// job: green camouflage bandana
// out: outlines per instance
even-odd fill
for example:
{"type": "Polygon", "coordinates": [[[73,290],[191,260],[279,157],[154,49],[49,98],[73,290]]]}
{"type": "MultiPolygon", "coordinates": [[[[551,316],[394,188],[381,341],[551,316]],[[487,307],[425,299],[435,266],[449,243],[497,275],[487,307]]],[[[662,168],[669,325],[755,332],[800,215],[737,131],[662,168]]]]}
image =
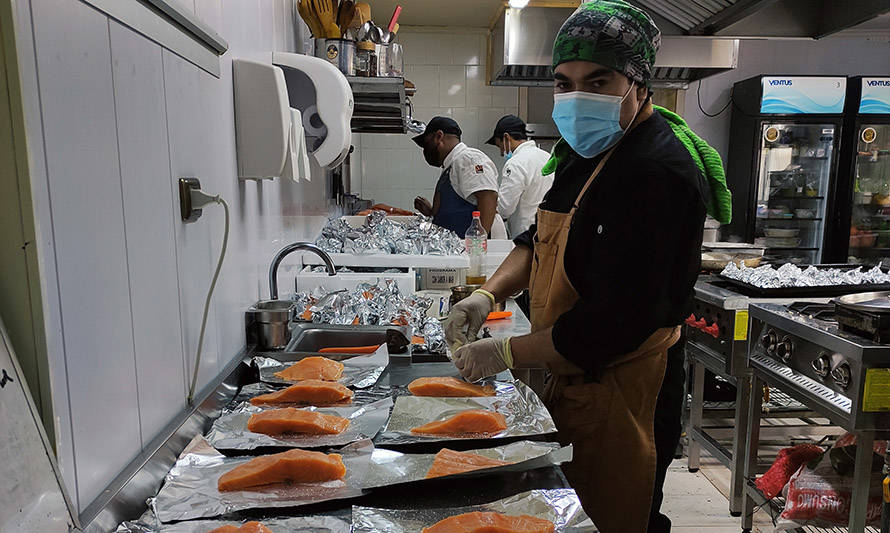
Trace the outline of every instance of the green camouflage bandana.
{"type": "Polygon", "coordinates": [[[659,30],[647,13],[623,0],[593,0],[582,4],[564,23],[555,40],[553,52],[553,69],[565,62],[579,60],[597,63],[622,73],[638,83],[646,83],[651,77],[656,55],[661,39],[659,30]]]}

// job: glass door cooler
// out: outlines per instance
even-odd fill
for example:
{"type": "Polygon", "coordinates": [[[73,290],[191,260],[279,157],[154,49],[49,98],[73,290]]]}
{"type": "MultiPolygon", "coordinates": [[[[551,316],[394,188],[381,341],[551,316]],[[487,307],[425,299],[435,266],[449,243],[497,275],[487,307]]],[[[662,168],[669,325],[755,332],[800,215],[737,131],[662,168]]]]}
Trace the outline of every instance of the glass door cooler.
{"type": "Polygon", "coordinates": [[[727,169],[728,184],[733,194],[733,221],[723,235],[766,247],[765,259],[780,263],[816,264],[824,261],[823,253],[834,192],[846,89],[846,77],[759,76],[735,84],[733,91],[734,107],[731,126],[730,151],[727,169]]]}
{"type": "Polygon", "coordinates": [[[829,249],[832,260],[854,263],[869,264],[885,263],[890,266],[890,78],[870,77],[854,77],[849,80],[847,111],[845,133],[842,144],[840,169],[842,186],[838,190],[837,224],[830,238],[829,249]]]}

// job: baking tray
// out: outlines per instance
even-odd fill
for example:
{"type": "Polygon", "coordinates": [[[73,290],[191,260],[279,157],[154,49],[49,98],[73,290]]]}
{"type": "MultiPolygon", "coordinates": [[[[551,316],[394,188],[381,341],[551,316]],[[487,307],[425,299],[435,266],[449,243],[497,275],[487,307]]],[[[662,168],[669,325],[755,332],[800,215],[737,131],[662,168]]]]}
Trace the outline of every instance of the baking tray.
{"type": "MultiPolygon", "coordinates": [[[[719,278],[744,294],[748,296],[768,298],[793,298],[814,297],[825,298],[863,292],[890,291],[890,284],[874,284],[840,285],[809,287],[795,287],[763,288],[718,274],[719,278]]],[[[847,269],[852,270],[857,268],[864,267],[864,265],[841,264],[816,264],[814,265],[797,265],[802,269],[814,266],[820,269],[847,269]]],[[[888,268],[881,268],[886,272],[888,268]]]]}

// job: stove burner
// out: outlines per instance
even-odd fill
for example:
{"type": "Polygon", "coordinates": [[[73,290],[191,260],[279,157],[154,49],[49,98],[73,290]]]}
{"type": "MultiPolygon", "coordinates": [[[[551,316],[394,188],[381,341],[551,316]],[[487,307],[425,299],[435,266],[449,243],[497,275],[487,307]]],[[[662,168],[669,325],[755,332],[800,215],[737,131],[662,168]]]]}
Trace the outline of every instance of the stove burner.
{"type": "Polygon", "coordinates": [[[804,302],[796,302],[792,303],[787,306],[789,309],[813,318],[822,320],[831,321],[835,319],[835,313],[836,313],[834,304],[808,302],[802,301],[804,302]]]}

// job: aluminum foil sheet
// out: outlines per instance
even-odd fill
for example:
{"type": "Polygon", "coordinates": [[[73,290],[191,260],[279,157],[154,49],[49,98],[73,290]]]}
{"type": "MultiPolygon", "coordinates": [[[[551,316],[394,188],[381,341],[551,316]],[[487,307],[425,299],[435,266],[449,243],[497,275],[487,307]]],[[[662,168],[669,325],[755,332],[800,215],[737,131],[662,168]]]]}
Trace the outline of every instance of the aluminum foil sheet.
{"type": "Polygon", "coordinates": [[[327,253],[374,254],[459,255],[465,252],[465,243],[456,233],[433,224],[430,218],[419,215],[406,222],[397,222],[387,217],[384,212],[377,211],[368,215],[363,225],[357,228],[353,228],[341,218],[330,218],[315,243],[327,253]]]}
{"type": "MultiPolygon", "coordinates": [[[[351,522],[333,516],[308,516],[304,517],[290,517],[255,519],[276,533],[349,533],[351,529],[351,522]]],[[[240,526],[249,520],[199,520],[179,522],[174,524],[146,523],[141,520],[137,522],[124,522],[116,529],[114,533],[205,533],[226,525],[240,526]]]]}
{"type": "Polygon", "coordinates": [[[746,267],[743,263],[740,267],[731,261],[722,271],[720,275],[733,279],[761,288],[804,287],[814,287],[890,283],[890,274],[883,272],[880,264],[864,272],[861,266],[853,269],[819,268],[811,265],[803,269],[796,265],[789,263],[784,264],[777,269],[770,265],[766,265],[754,268],[746,267]]]}
{"type": "Polygon", "coordinates": [[[451,516],[477,511],[493,511],[511,515],[528,515],[548,520],[556,524],[556,531],[563,533],[588,533],[597,531],[594,524],[584,512],[576,493],[571,489],[548,489],[529,491],[484,505],[455,508],[392,510],[357,506],[353,506],[353,533],[415,533],[451,516]]]}
{"type": "MultiPolygon", "coordinates": [[[[573,453],[572,446],[560,447],[557,443],[522,441],[503,446],[468,451],[490,458],[510,462],[510,465],[482,469],[444,477],[475,477],[510,471],[525,471],[559,464],[571,461],[573,453]]],[[[423,480],[433,463],[435,454],[406,454],[377,447],[372,454],[367,483],[362,488],[372,488],[423,480]]]]}
{"type": "MultiPolygon", "coordinates": [[[[373,441],[379,445],[457,440],[461,437],[411,434],[410,429],[431,422],[447,418],[461,411],[471,409],[487,409],[497,411],[506,417],[507,429],[489,437],[494,438],[516,437],[548,434],[556,431],[556,427],[548,411],[536,394],[523,383],[515,381],[513,394],[474,398],[446,398],[403,396],[397,398],[387,426],[373,441]]],[[[480,438],[471,436],[467,438],[480,438]]]]}
{"type": "MultiPolygon", "coordinates": [[[[343,372],[339,381],[342,385],[355,388],[367,388],[372,386],[376,383],[388,364],[389,356],[386,344],[382,344],[375,353],[347,358],[340,361],[344,366],[343,372]]],[[[297,361],[281,361],[268,357],[258,356],[253,359],[254,364],[258,368],[261,381],[268,383],[280,385],[293,385],[296,381],[286,380],[273,375],[277,372],[282,371],[294,364],[297,361]]]]}
{"type": "Polygon", "coordinates": [[[251,450],[261,447],[285,447],[312,448],[341,446],[365,439],[372,439],[386,423],[393,403],[391,397],[362,406],[334,407],[308,407],[303,409],[337,416],[348,419],[350,423],[346,430],[337,435],[282,435],[274,436],[248,431],[247,424],[250,416],[266,409],[245,402],[232,411],[225,411],[214,423],[206,438],[213,447],[220,450],[251,450]]]}
{"type": "MultiPolygon", "coordinates": [[[[231,411],[235,410],[241,403],[248,402],[253,397],[281,390],[282,386],[263,383],[254,383],[243,386],[236,397],[229,404],[228,409],[231,411]]],[[[356,406],[366,405],[390,396],[389,390],[375,388],[361,389],[355,390],[352,401],[349,405],[356,406]]]]}
{"type": "Polygon", "coordinates": [[[150,502],[150,506],[160,521],[165,523],[198,518],[209,518],[247,509],[293,507],[326,501],[350,498],[362,495],[361,482],[366,478],[374,445],[368,440],[358,442],[338,450],[347,469],[345,479],[321,483],[304,484],[274,485],[244,491],[220,492],[216,487],[220,476],[233,468],[249,461],[252,457],[227,458],[215,449],[203,437],[197,436],[186,448],[165,478],[165,483],[156,497],[150,502]]]}

